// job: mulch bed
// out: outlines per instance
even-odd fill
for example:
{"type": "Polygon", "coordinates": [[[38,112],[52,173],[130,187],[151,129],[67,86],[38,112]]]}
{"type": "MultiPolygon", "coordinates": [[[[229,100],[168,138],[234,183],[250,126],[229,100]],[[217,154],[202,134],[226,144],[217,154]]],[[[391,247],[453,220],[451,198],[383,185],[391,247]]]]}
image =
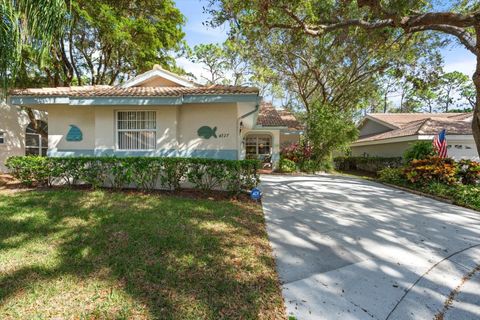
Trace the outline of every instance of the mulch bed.
{"type": "MultiPolygon", "coordinates": [[[[205,192],[194,189],[182,189],[174,191],[166,190],[155,190],[146,192],[136,189],[126,189],[116,190],[109,188],[101,188],[102,190],[110,192],[122,192],[128,194],[155,194],[167,196],[171,196],[192,199],[206,199],[214,201],[227,200],[231,200],[248,203],[260,203],[260,201],[256,201],[251,199],[249,194],[245,192],[237,195],[233,195],[229,192],[218,190],[205,192]]],[[[41,186],[28,187],[23,185],[17,180],[10,175],[6,174],[0,174],[0,190],[19,191],[26,191],[34,189],[41,191],[56,190],[64,188],[68,188],[76,190],[91,190],[90,185],[62,186],[47,187],[41,186]]]]}

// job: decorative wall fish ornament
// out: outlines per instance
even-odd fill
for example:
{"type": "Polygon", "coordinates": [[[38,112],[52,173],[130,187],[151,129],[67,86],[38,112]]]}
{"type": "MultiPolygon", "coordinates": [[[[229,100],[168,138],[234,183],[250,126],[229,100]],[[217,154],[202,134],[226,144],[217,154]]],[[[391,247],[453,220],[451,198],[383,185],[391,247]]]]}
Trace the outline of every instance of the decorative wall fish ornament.
{"type": "Polygon", "coordinates": [[[78,127],[74,125],[70,125],[70,128],[67,134],[66,139],[68,141],[81,141],[83,140],[83,136],[82,132],[78,127]]]}
{"type": "Polygon", "coordinates": [[[213,128],[212,128],[208,126],[201,126],[197,131],[198,136],[205,139],[209,139],[212,137],[217,138],[216,132],[217,128],[216,126],[213,128]]]}

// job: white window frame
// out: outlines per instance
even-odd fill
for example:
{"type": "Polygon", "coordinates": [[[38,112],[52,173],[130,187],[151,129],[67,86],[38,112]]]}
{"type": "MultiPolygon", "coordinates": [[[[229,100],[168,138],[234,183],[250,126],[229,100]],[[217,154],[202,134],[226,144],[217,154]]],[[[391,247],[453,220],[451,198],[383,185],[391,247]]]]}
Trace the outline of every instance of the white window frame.
{"type": "Polygon", "coordinates": [[[116,110],[115,113],[115,144],[116,150],[121,151],[149,151],[156,150],[157,148],[157,133],[158,129],[157,124],[157,114],[156,110],[147,110],[141,109],[143,110],[116,110]],[[118,114],[123,112],[154,112],[155,125],[155,129],[119,129],[118,126],[119,117],[118,114]],[[154,148],[148,149],[121,149],[119,145],[119,132],[153,132],[155,133],[154,142],[154,148]]]}
{"type": "Polygon", "coordinates": [[[261,156],[266,156],[270,155],[270,157],[273,153],[273,137],[271,134],[267,133],[247,133],[245,136],[245,153],[247,153],[246,150],[249,145],[251,147],[254,146],[256,147],[256,151],[255,155],[258,157],[261,156]],[[259,152],[259,141],[258,143],[259,138],[264,138],[262,137],[267,137],[270,139],[269,146],[270,151],[269,153],[261,154],[259,152]],[[247,144],[247,140],[249,136],[255,137],[255,144],[247,144]]]}
{"type": "Polygon", "coordinates": [[[0,145],[4,145],[6,140],[6,133],[4,131],[0,131],[0,136],[1,142],[0,140],[0,145]]]}

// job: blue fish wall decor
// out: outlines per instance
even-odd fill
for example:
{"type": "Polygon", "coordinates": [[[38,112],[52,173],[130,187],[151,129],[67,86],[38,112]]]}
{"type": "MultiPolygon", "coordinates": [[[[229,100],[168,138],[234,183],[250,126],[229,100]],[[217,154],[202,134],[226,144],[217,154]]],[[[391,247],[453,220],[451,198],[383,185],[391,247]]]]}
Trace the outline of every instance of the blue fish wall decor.
{"type": "Polygon", "coordinates": [[[70,128],[67,134],[66,139],[68,141],[81,141],[83,140],[83,136],[82,132],[78,127],[74,125],[70,125],[70,128]]]}

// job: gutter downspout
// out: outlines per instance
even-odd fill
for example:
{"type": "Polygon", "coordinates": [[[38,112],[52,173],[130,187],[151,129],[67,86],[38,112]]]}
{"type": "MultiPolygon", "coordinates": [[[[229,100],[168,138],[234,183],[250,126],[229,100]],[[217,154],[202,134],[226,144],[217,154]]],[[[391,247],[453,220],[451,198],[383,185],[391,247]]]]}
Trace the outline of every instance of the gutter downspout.
{"type": "MultiPolygon", "coordinates": [[[[239,148],[239,144],[241,140],[241,136],[239,125],[241,120],[259,111],[260,103],[259,105],[260,97],[258,97],[257,102],[253,110],[250,111],[245,114],[240,116],[237,120],[237,133],[239,133],[239,137],[240,139],[237,139],[237,152],[241,152],[241,149],[239,148]]],[[[239,161],[240,160],[240,156],[238,155],[237,157],[239,161]]]]}

